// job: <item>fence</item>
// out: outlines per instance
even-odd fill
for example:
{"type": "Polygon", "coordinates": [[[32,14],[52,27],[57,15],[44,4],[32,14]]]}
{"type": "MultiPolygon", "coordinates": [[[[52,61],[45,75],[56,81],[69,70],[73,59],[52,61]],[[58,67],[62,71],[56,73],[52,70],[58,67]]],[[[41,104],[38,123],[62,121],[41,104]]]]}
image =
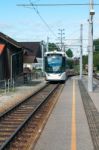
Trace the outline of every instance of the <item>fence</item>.
{"type": "Polygon", "coordinates": [[[36,72],[32,73],[32,79],[37,79],[43,77],[43,72],[36,72]]]}
{"type": "Polygon", "coordinates": [[[13,79],[12,82],[9,78],[8,80],[1,80],[0,83],[0,94],[5,94],[11,91],[14,91],[15,89],[15,84],[13,79]]]}
{"type": "Polygon", "coordinates": [[[0,94],[3,93],[7,94],[6,93],[7,91],[6,84],[7,86],[6,80],[1,80],[0,83],[0,94]]]}
{"type": "Polygon", "coordinates": [[[15,86],[19,85],[20,82],[20,84],[29,83],[35,79],[38,79],[43,77],[43,73],[41,72],[35,72],[31,74],[25,74],[27,75],[20,78],[22,79],[18,81],[17,79],[15,84],[15,82],[13,78],[11,82],[11,79],[5,80],[1,80],[0,83],[0,94],[5,94],[10,92],[15,91],[15,86]]]}

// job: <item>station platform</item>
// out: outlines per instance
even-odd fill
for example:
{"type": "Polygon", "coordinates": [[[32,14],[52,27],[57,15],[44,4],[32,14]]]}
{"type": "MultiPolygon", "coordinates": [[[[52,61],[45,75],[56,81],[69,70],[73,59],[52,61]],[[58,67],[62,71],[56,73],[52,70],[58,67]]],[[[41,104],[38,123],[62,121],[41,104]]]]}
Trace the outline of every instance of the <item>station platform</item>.
{"type": "MultiPolygon", "coordinates": [[[[35,146],[34,150],[94,150],[94,148],[90,132],[86,116],[82,100],[78,84],[79,77],[73,77],[66,81],[64,88],[54,109],[53,110],[43,131],[35,146]]],[[[89,94],[98,110],[99,112],[99,85],[98,81],[95,81],[94,79],[94,91],[90,93],[89,94]]],[[[86,88],[87,90],[87,77],[83,77],[82,81],[84,85],[86,88]]]]}

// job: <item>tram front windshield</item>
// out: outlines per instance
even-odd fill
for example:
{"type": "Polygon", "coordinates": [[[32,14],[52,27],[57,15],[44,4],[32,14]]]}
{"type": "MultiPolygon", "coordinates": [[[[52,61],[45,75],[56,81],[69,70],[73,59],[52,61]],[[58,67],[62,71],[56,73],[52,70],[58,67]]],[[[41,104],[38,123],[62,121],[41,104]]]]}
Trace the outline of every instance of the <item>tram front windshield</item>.
{"type": "Polygon", "coordinates": [[[63,55],[57,54],[49,54],[45,59],[45,71],[48,73],[60,73],[64,72],[65,68],[65,57],[61,56],[63,55]]]}

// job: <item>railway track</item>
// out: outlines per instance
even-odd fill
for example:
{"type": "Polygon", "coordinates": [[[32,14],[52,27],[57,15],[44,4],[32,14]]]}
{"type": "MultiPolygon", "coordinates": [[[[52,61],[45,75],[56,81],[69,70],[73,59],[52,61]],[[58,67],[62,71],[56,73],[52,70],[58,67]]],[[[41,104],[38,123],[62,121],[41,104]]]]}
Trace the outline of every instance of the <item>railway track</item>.
{"type": "Polygon", "coordinates": [[[99,113],[96,108],[92,100],[91,99],[91,98],[88,94],[88,93],[85,88],[82,82],[80,81],[79,80],[79,85],[82,99],[86,115],[88,122],[89,127],[92,139],[94,148],[94,150],[99,150],[99,113]]]}
{"type": "Polygon", "coordinates": [[[47,119],[46,120],[48,119],[49,109],[52,110],[49,108],[53,107],[52,104],[54,105],[55,103],[56,95],[60,93],[58,92],[62,89],[63,85],[55,84],[48,84],[36,93],[19,104],[12,109],[8,111],[0,116],[0,150],[17,149],[23,149],[21,150],[27,149],[25,150],[29,149],[30,145],[29,142],[32,141],[32,143],[34,142],[33,146],[34,145],[38,137],[37,133],[40,133],[45,123],[44,118],[45,120],[45,114],[47,119]]]}

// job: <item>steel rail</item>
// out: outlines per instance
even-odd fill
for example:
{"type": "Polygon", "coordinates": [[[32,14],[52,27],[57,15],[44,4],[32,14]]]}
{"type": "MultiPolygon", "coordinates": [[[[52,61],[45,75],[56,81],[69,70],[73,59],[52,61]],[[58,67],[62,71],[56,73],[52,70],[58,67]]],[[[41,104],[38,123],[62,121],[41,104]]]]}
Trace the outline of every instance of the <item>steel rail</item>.
{"type": "Polygon", "coordinates": [[[39,89],[29,96],[22,101],[18,103],[14,106],[11,107],[4,112],[0,114],[0,119],[6,117],[4,116],[10,113],[12,112],[10,111],[12,111],[16,108],[18,107],[25,102],[28,101],[29,97],[30,99],[31,97],[36,95],[37,94],[43,89],[49,85],[49,83],[47,83],[47,84],[39,88],[39,89]]]}
{"type": "MultiPolygon", "coordinates": [[[[40,103],[36,106],[32,112],[30,112],[29,116],[27,116],[25,120],[21,123],[20,124],[15,130],[16,131],[12,133],[9,138],[5,140],[5,143],[4,141],[0,148],[0,150],[3,150],[7,148],[7,145],[8,147],[11,142],[20,131],[31,118],[36,112],[47,100],[57,88],[59,85],[56,85],[53,90],[53,88],[49,89],[51,90],[48,94],[43,100],[42,103],[40,100],[40,103]]],[[[18,107],[23,104],[22,102],[22,104],[18,104],[18,107]]],[[[5,115],[4,113],[4,119],[5,117],[6,113],[5,115]]],[[[12,110],[9,111],[12,113],[12,110]]],[[[7,112],[8,114],[10,113],[8,112],[7,112]]],[[[0,117],[3,118],[3,116],[0,117]]],[[[38,91],[37,93],[39,93],[38,91]]],[[[43,89],[44,91],[44,88],[43,89]]],[[[41,93],[41,90],[40,91],[41,93]]],[[[13,109],[14,111],[14,108],[13,109]]]]}

